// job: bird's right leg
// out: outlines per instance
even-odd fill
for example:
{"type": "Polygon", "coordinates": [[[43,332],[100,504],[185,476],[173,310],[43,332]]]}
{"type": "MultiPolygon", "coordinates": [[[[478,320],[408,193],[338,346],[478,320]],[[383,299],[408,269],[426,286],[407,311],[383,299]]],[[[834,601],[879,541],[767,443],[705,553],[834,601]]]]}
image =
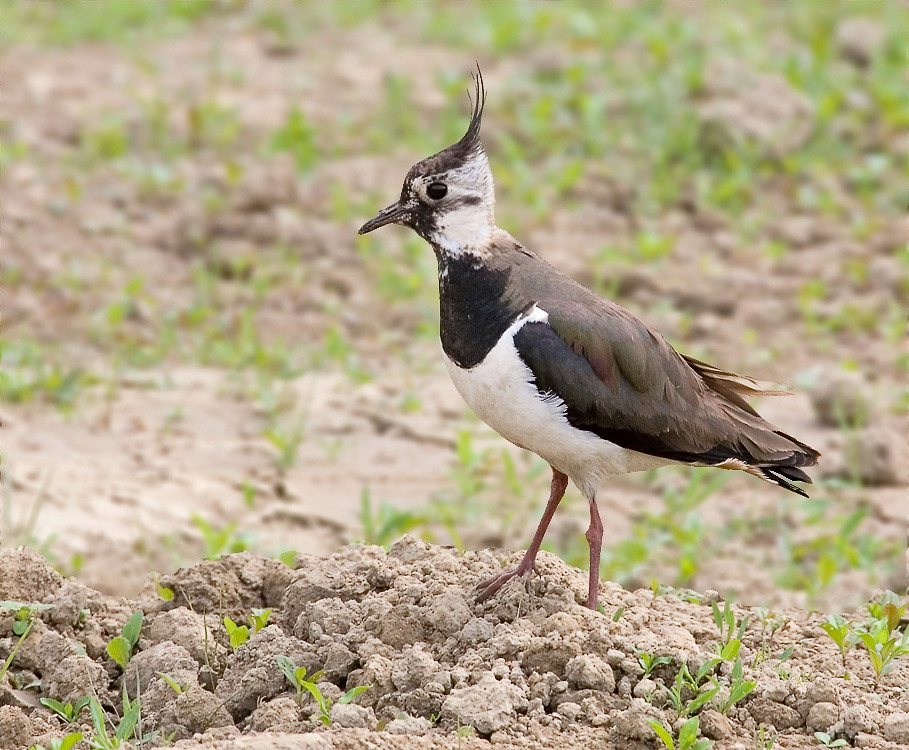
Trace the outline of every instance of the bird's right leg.
{"type": "Polygon", "coordinates": [[[476,602],[483,602],[495,595],[511,578],[521,578],[527,581],[535,569],[535,559],[540,547],[547,529],[568,485],[568,476],[552,467],[553,472],[550,495],[542,518],[538,526],[531,543],[517,568],[502,573],[480,582],[478,586],[479,592],[476,598],[476,602]]]}

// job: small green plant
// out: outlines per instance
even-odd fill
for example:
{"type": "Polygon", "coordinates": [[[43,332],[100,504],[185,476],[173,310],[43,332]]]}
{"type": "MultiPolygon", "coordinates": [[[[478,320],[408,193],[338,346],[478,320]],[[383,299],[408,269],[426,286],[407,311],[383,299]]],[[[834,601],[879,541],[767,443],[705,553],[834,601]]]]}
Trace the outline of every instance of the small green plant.
{"type": "Polygon", "coordinates": [[[692,675],[686,662],[683,661],[677,673],[672,687],[663,687],[678,717],[693,715],[718,693],[720,687],[718,683],[707,689],[706,684],[707,677],[722,660],[715,657],[706,662],[692,675]],[[686,700],[687,695],[694,694],[692,700],[686,700]]]}
{"type": "Polygon", "coordinates": [[[172,601],[174,597],[174,592],[171,588],[164,586],[160,583],[160,577],[156,575],[155,582],[157,595],[164,601],[172,601]]]}
{"type": "Polygon", "coordinates": [[[227,632],[231,646],[234,651],[246,643],[250,635],[255,633],[267,625],[271,613],[271,609],[253,609],[248,618],[249,625],[237,625],[230,617],[224,616],[224,623],[227,632]]]}
{"type": "Polygon", "coordinates": [[[78,719],[82,709],[89,705],[90,697],[84,696],[74,703],[65,703],[48,698],[41,698],[40,703],[50,709],[60,717],[65,723],[75,723],[78,719]]]}
{"type": "Polygon", "coordinates": [[[896,667],[898,657],[909,654],[909,628],[901,634],[895,627],[891,629],[891,622],[888,618],[876,621],[868,630],[861,630],[857,632],[858,639],[865,648],[875,674],[875,680],[879,681],[881,677],[885,676],[896,667]]]}
{"type": "Polygon", "coordinates": [[[224,624],[229,640],[232,649],[235,651],[241,646],[245,644],[249,637],[250,629],[248,625],[237,625],[230,617],[224,616],[224,624]]]}
{"type": "Polygon", "coordinates": [[[70,750],[84,738],[82,732],[73,732],[62,738],[52,738],[48,747],[41,745],[33,745],[28,750],[70,750]]]}
{"type": "Polygon", "coordinates": [[[458,750],[461,750],[463,744],[463,740],[471,737],[475,730],[473,726],[469,725],[462,725],[461,722],[460,715],[457,718],[456,734],[458,745],[458,750]]]}
{"type": "Polygon", "coordinates": [[[178,695],[182,694],[185,690],[184,686],[179,683],[173,678],[169,675],[161,672],[157,672],[156,674],[163,679],[174,691],[178,695]]]}
{"type": "Polygon", "coordinates": [[[132,737],[140,716],[140,706],[139,699],[130,701],[124,687],[123,698],[123,713],[114,730],[113,736],[108,734],[106,723],[107,718],[103,709],[97,698],[92,696],[88,704],[95,736],[89,740],[90,747],[94,750],[116,750],[132,737]]]}
{"type": "Polygon", "coordinates": [[[818,731],[814,733],[814,737],[824,746],[830,748],[836,748],[848,745],[845,739],[834,739],[827,733],[818,731]]]}
{"type": "Polygon", "coordinates": [[[360,519],[364,542],[381,546],[387,546],[412,529],[425,525],[428,519],[425,515],[409,510],[400,510],[396,508],[387,500],[383,500],[379,506],[375,507],[368,487],[364,487],[361,492],[360,505],[360,519]]]}
{"type": "Polygon", "coordinates": [[[725,661],[730,661],[736,657],[741,647],[741,638],[747,626],[748,618],[744,617],[736,631],[734,613],[729,602],[725,600],[722,612],[716,602],[712,603],[713,618],[720,634],[720,643],[717,649],[718,656],[725,661]]]}
{"type": "Polygon", "coordinates": [[[249,540],[236,533],[237,523],[231,522],[220,528],[215,527],[199,514],[195,513],[191,516],[193,523],[202,535],[205,548],[203,556],[205,559],[214,560],[220,559],[222,554],[240,552],[249,549],[249,540]]]}
{"type": "Polygon", "coordinates": [[[275,657],[279,667],[287,680],[294,688],[296,692],[295,701],[300,704],[306,691],[310,691],[306,684],[313,684],[325,675],[323,671],[319,671],[310,675],[307,680],[307,671],[305,667],[297,667],[292,659],[282,655],[275,657]]]}
{"type": "Polygon", "coordinates": [[[755,750],[772,750],[776,742],[777,736],[771,731],[766,729],[764,725],[761,725],[755,729],[753,735],[755,750]]]}
{"type": "Polygon", "coordinates": [[[50,607],[50,605],[38,603],[29,603],[9,600],[0,602],[0,607],[10,610],[15,613],[15,619],[12,627],[13,633],[19,637],[0,670],[0,681],[2,681],[14,659],[19,648],[33,628],[36,613],[50,607]]]}
{"type": "Polygon", "coordinates": [[[830,615],[826,621],[820,625],[821,629],[832,639],[839,649],[841,655],[844,671],[846,668],[846,657],[848,652],[858,641],[858,637],[853,630],[851,624],[846,621],[841,615],[830,615]]]}
{"type": "Polygon", "coordinates": [[[296,464],[299,448],[306,435],[306,421],[304,417],[297,417],[292,425],[279,424],[276,420],[264,433],[264,438],[276,449],[275,463],[282,474],[286,472],[296,464]]]}
{"type": "Polygon", "coordinates": [[[654,670],[661,666],[672,663],[672,657],[668,656],[655,656],[645,652],[638,652],[638,661],[644,672],[644,677],[648,679],[654,670]]]}
{"type": "Polygon", "coordinates": [[[692,716],[683,725],[679,731],[678,744],[674,741],[671,733],[658,722],[652,719],[647,720],[667,750],[706,750],[714,745],[713,741],[708,739],[697,739],[699,720],[697,716],[692,716]]]}
{"type": "Polygon", "coordinates": [[[144,616],[141,610],[133,613],[124,627],[121,635],[114,638],[107,645],[107,654],[124,670],[132,656],[140,634],[144,616]]]}
{"type": "Polygon", "coordinates": [[[729,696],[720,708],[720,712],[725,714],[754,690],[756,685],[756,681],[744,680],[744,669],[742,661],[740,657],[736,657],[734,662],[729,685],[729,696]]]}
{"type": "MultiPolygon", "coordinates": [[[[307,678],[307,671],[305,667],[297,667],[289,657],[279,655],[276,659],[282,672],[288,681],[296,690],[296,700],[299,705],[302,701],[304,691],[310,693],[315,700],[319,709],[318,720],[326,726],[330,726],[331,722],[330,712],[332,704],[331,699],[324,696],[316,682],[324,676],[324,671],[318,671],[307,678]]],[[[348,691],[337,700],[338,704],[348,704],[352,702],[362,693],[369,690],[371,686],[357,686],[348,691]]]]}

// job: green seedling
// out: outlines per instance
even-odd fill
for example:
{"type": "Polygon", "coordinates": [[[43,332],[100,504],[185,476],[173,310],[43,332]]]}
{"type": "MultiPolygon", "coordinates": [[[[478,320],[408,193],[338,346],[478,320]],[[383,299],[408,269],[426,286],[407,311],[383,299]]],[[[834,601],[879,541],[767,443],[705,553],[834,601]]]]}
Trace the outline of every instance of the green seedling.
{"type": "Polygon", "coordinates": [[[729,696],[720,708],[721,713],[726,714],[739,702],[752,692],[756,686],[756,681],[744,680],[743,674],[744,670],[741,658],[736,657],[733,666],[729,688],[729,696]]]}
{"type": "Polygon", "coordinates": [[[202,535],[205,548],[204,559],[215,560],[219,559],[223,554],[240,552],[249,549],[249,541],[236,533],[237,525],[234,521],[220,528],[215,527],[199,514],[195,513],[191,517],[194,524],[202,535]]]}
{"type": "Polygon", "coordinates": [[[756,750],[772,750],[776,742],[777,736],[762,725],[754,730],[753,737],[756,750]]]}
{"type": "Polygon", "coordinates": [[[286,550],[277,555],[277,559],[283,563],[288,567],[292,569],[294,568],[297,552],[296,550],[286,550]]]}
{"type": "Polygon", "coordinates": [[[133,613],[124,627],[121,635],[114,638],[107,645],[107,654],[124,670],[132,656],[139,638],[144,616],[141,610],[133,613]]]}
{"type": "Polygon", "coordinates": [[[902,634],[896,629],[891,630],[889,620],[883,618],[872,625],[870,629],[858,631],[856,636],[865,648],[875,674],[876,681],[890,673],[897,665],[897,658],[909,654],[909,627],[902,634]]]}
{"type": "Polygon", "coordinates": [[[841,615],[830,615],[826,621],[820,625],[821,629],[832,639],[839,649],[841,655],[844,671],[846,668],[846,657],[848,652],[858,641],[858,637],[853,630],[851,624],[846,621],[841,615]]]}
{"type": "Polygon", "coordinates": [[[360,505],[360,521],[363,532],[363,541],[367,543],[382,546],[387,546],[408,532],[427,523],[427,517],[423,514],[408,510],[398,510],[387,500],[383,500],[379,506],[375,507],[368,487],[364,487],[361,492],[360,505]]]}
{"type": "MultiPolygon", "coordinates": [[[[331,699],[324,696],[316,682],[324,676],[324,671],[319,671],[313,674],[307,679],[307,670],[303,667],[297,667],[289,657],[279,655],[276,659],[282,672],[286,678],[296,690],[296,702],[300,704],[305,691],[310,693],[315,700],[319,709],[318,720],[326,726],[331,726],[331,719],[330,712],[332,704],[331,699]]],[[[337,700],[338,704],[348,704],[352,702],[362,693],[369,690],[371,686],[357,686],[348,691],[337,700]]]]}
{"type": "Polygon", "coordinates": [[[720,643],[716,651],[724,661],[730,661],[736,657],[740,649],[742,636],[747,627],[748,617],[744,617],[736,631],[734,613],[729,602],[725,600],[722,612],[716,602],[712,603],[713,618],[720,634],[720,643]]]}
{"type": "Polygon", "coordinates": [[[708,739],[697,739],[699,720],[697,716],[693,716],[684,723],[679,732],[678,743],[675,742],[670,732],[658,722],[652,719],[647,720],[667,750],[706,750],[714,745],[713,741],[708,739]]]}
{"type": "Polygon", "coordinates": [[[89,706],[95,737],[89,740],[90,747],[94,750],[117,750],[132,737],[140,716],[140,706],[139,699],[130,702],[124,687],[123,698],[123,713],[114,730],[113,736],[108,734],[106,722],[107,718],[101,705],[97,698],[93,696],[90,699],[89,706]]]}
{"type": "Polygon", "coordinates": [[[245,644],[249,637],[250,629],[247,625],[237,625],[230,617],[224,616],[224,625],[229,638],[229,641],[232,648],[235,652],[241,646],[245,644]]]}
{"type": "Polygon", "coordinates": [[[276,420],[264,433],[264,437],[276,450],[275,462],[280,472],[285,473],[297,463],[297,456],[300,446],[306,435],[306,419],[299,416],[292,425],[279,424],[276,420]]]}
{"type": "Polygon", "coordinates": [[[305,667],[297,667],[293,661],[288,657],[282,655],[275,657],[279,667],[287,680],[294,688],[296,692],[295,700],[299,704],[301,703],[304,695],[307,691],[311,692],[307,686],[309,684],[313,684],[324,676],[324,671],[319,671],[311,675],[307,678],[307,671],[305,667]]]}
{"type": "Polygon", "coordinates": [[[250,615],[247,616],[254,633],[255,633],[264,628],[268,623],[272,610],[269,608],[264,609],[260,608],[253,608],[250,615]]]}
{"type": "Polygon", "coordinates": [[[224,616],[224,623],[230,642],[231,646],[234,651],[246,643],[250,635],[255,633],[267,625],[272,609],[253,609],[248,618],[249,625],[238,625],[229,617],[224,616]]]}
{"type": "Polygon", "coordinates": [[[41,745],[33,745],[28,750],[70,750],[84,738],[82,732],[73,732],[62,738],[52,738],[48,747],[41,745]]]}
{"type": "Polygon", "coordinates": [[[78,719],[81,712],[89,703],[90,697],[84,696],[74,703],[65,703],[48,698],[41,698],[40,703],[50,709],[60,717],[65,723],[75,723],[78,719]]]}
{"type": "Polygon", "coordinates": [[[171,588],[161,585],[159,576],[155,577],[156,592],[161,599],[165,601],[172,601],[174,597],[174,592],[171,588]]]}
{"type": "Polygon", "coordinates": [[[890,631],[894,630],[905,616],[909,607],[909,603],[901,601],[900,597],[892,591],[888,591],[883,594],[877,602],[872,602],[867,605],[868,612],[872,623],[881,620],[886,620],[890,631]]]}
{"type": "Polygon", "coordinates": [[[691,674],[686,662],[683,661],[671,688],[663,687],[677,715],[681,717],[693,715],[715,696],[720,689],[718,684],[706,689],[704,683],[708,676],[721,661],[719,658],[714,657],[701,666],[695,675],[691,674]],[[688,694],[694,694],[694,698],[689,701],[685,701],[688,694]]]}
{"type": "Polygon", "coordinates": [[[848,742],[844,739],[834,739],[827,733],[818,731],[814,733],[814,737],[823,745],[828,748],[836,748],[846,746],[848,742]]]}
{"type": "Polygon", "coordinates": [[[185,690],[185,688],[173,678],[167,674],[160,672],[155,673],[164,680],[174,691],[178,695],[182,694],[185,690]]]}
{"type": "Polygon", "coordinates": [[[672,663],[672,657],[668,656],[655,656],[645,652],[639,652],[638,657],[638,661],[644,672],[644,677],[648,679],[655,669],[661,666],[672,663]]]}
{"type": "Polygon", "coordinates": [[[763,606],[757,608],[756,616],[762,627],[762,632],[768,634],[770,640],[772,641],[776,634],[786,628],[790,620],[785,616],[776,614],[773,610],[763,606]]]}
{"type": "Polygon", "coordinates": [[[0,602],[0,608],[5,608],[15,613],[15,620],[12,627],[13,633],[19,637],[0,670],[0,683],[2,681],[14,659],[19,648],[31,631],[34,625],[36,613],[49,608],[51,605],[36,603],[28,603],[8,600],[0,602]]]}
{"type": "Polygon", "coordinates": [[[460,715],[457,718],[456,734],[458,745],[458,750],[461,750],[462,746],[463,740],[471,737],[475,730],[473,726],[469,725],[462,725],[461,722],[460,715]]]}

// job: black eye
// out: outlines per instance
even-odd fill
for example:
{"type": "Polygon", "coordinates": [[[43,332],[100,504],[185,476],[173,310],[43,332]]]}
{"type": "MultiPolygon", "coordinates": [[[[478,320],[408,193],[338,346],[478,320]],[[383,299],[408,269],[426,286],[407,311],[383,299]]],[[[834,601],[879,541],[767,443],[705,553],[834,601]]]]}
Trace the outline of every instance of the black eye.
{"type": "Polygon", "coordinates": [[[434,182],[428,186],[426,193],[428,197],[434,200],[438,200],[442,198],[447,194],[448,190],[447,186],[443,183],[439,182],[434,182]]]}

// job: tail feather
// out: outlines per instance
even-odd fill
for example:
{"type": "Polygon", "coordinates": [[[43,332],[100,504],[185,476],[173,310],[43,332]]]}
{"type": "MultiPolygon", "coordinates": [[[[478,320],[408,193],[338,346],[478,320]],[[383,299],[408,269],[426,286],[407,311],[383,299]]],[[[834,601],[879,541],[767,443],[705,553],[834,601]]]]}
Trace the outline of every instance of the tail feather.
{"type": "Polygon", "coordinates": [[[810,477],[802,471],[794,467],[776,467],[757,467],[763,478],[803,497],[808,498],[809,496],[806,491],[788,481],[789,480],[807,483],[811,483],[810,477]]]}

